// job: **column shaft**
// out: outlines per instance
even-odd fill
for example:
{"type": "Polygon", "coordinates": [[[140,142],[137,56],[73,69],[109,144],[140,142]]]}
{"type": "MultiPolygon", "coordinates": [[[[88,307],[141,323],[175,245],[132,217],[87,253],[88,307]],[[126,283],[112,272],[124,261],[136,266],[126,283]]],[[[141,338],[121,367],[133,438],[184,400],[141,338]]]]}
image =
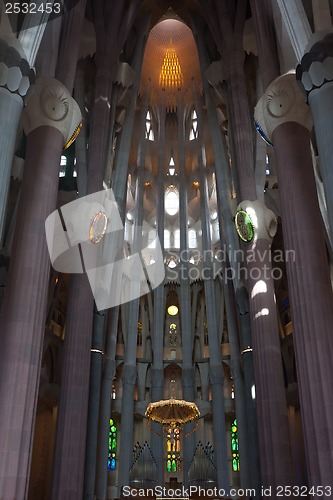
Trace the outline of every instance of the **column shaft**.
{"type": "Polygon", "coordinates": [[[279,182],[284,233],[286,251],[292,250],[292,257],[286,259],[290,295],[291,299],[295,348],[304,434],[309,478],[309,484],[316,486],[323,485],[332,485],[333,471],[332,449],[333,445],[332,402],[333,385],[332,354],[333,349],[331,331],[333,320],[333,303],[326,251],[322,231],[322,223],[318,203],[311,157],[309,132],[301,125],[294,122],[288,122],[276,127],[272,136],[274,143],[279,182]]]}
{"type": "Polygon", "coordinates": [[[60,132],[47,125],[36,129],[27,135],[27,146],[26,163],[22,181],[20,202],[16,226],[7,286],[2,310],[1,327],[3,334],[0,356],[0,434],[1,438],[0,483],[0,497],[10,500],[23,499],[27,497],[28,489],[28,480],[32,450],[33,436],[43,339],[44,335],[49,269],[49,257],[46,244],[44,223],[47,217],[54,209],[57,195],[59,162],[64,139],[60,132]]]}

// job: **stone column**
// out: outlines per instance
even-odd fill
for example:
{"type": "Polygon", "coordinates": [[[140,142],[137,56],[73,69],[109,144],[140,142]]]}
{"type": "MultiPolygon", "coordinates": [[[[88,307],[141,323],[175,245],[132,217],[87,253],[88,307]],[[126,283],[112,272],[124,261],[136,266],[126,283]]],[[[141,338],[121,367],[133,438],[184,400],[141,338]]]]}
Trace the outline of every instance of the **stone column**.
{"type": "Polygon", "coordinates": [[[100,401],[100,390],[104,349],[104,329],[105,311],[98,312],[95,309],[93,317],[93,335],[91,351],[90,370],[89,399],[87,422],[87,434],[85,452],[84,493],[84,499],[94,500],[96,469],[97,444],[98,436],[99,411],[100,401]]]}
{"type": "Polygon", "coordinates": [[[312,33],[303,5],[302,0],[274,0],[276,3],[281,13],[282,21],[285,25],[286,30],[289,36],[290,41],[297,59],[297,60],[301,60],[312,33]]]}
{"type": "Polygon", "coordinates": [[[96,500],[105,500],[107,492],[107,485],[108,471],[107,467],[108,453],[109,420],[111,416],[112,408],[112,396],[111,398],[113,380],[115,375],[116,366],[115,357],[116,353],[119,311],[119,305],[110,311],[108,315],[108,325],[106,337],[106,344],[104,360],[104,368],[101,385],[100,401],[99,422],[98,446],[97,453],[96,478],[96,500]]]}
{"type": "MultiPolygon", "coordinates": [[[[152,340],[153,360],[151,378],[152,382],[151,401],[155,402],[163,399],[163,388],[164,382],[163,359],[164,335],[165,299],[166,301],[164,282],[154,290],[153,329],[152,340]]],[[[156,220],[157,226],[157,232],[162,250],[164,254],[164,219],[165,215],[164,206],[164,198],[165,194],[164,185],[164,167],[165,145],[165,129],[166,109],[163,100],[158,111],[158,153],[157,196],[156,220]]],[[[163,430],[161,425],[152,423],[153,433],[151,437],[152,451],[158,466],[158,471],[159,485],[164,487],[164,472],[165,468],[163,442],[163,430]]]]}
{"type": "Polygon", "coordinates": [[[34,79],[34,74],[27,61],[22,48],[16,38],[12,37],[0,38],[0,110],[1,114],[0,131],[0,148],[1,152],[0,163],[0,249],[2,242],[5,220],[7,198],[9,186],[12,163],[17,139],[18,128],[23,106],[23,99],[34,79]]]}
{"type": "Polygon", "coordinates": [[[235,153],[232,163],[238,174],[239,186],[238,198],[245,201],[239,204],[238,209],[250,210],[254,217],[254,240],[245,248],[246,252],[245,264],[246,284],[248,292],[252,334],[253,354],[255,381],[257,422],[261,429],[259,436],[261,479],[264,487],[292,484],[291,456],[290,451],[287,408],[280,351],[279,335],[271,261],[270,245],[276,230],[276,217],[257,198],[254,172],[252,127],[250,118],[244,70],[243,28],[245,20],[244,2],[237,4],[237,22],[232,22],[226,1],[221,1],[218,5],[218,16],[220,27],[220,40],[219,48],[224,60],[225,75],[229,97],[229,105],[228,112],[231,116],[233,125],[232,131],[235,153]],[[271,454],[279,458],[279,465],[275,464],[271,459],[271,454]],[[228,38],[223,33],[229,33],[228,38]],[[269,397],[265,396],[269,391],[269,397]]]}
{"type": "Polygon", "coordinates": [[[312,7],[314,22],[314,31],[317,32],[328,29],[332,27],[331,13],[330,8],[330,4],[328,0],[312,0],[312,7]]]}
{"type": "Polygon", "coordinates": [[[331,29],[326,35],[316,42],[318,38],[315,34],[300,64],[298,65],[296,74],[297,78],[302,84],[305,90],[313,119],[319,155],[320,170],[324,185],[331,241],[333,237],[333,174],[331,165],[333,150],[332,138],[333,132],[333,65],[332,61],[333,51],[333,33],[331,29]]]}
{"type": "Polygon", "coordinates": [[[0,367],[0,432],[2,444],[0,466],[0,497],[11,499],[26,499],[33,440],[33,432],[37,400],[42,347],[44,335],[49,268],[49,259],[45,236],[45,220],[55,208],[58,188],[58,176],[61,151],[73,132],[73,125],[77,126],[80,120],[80,115],[77,105],[63,85],[54,79],[40,79],[32,89],[26,102],[26,108],[24,116],[24,126],[27,137],[27,150],[21,192],[6,293],[3,305],[3,315],[1,319],[2,342],[0,367]]]}
{"type": "Polygon", "coordinates": [[[286,253],[286,261],[293,320],[293,333],[298,375],[298,379],[308,472],[308,481],[312,486],[327,485],[332,486],[333,470],[332,447],[333,442],[332,403],[333,380],[332,355],[333,350],[331,330],[333,321],[333,300],[325,245],[313,171],[310,143],[311,117],[293,74],[286,74],[274,80],[258,103],[255,113],[256,118],[274,144],[280,195],[285,245],[286,251],[292,251],[291,256],[286,253]]]}
{"type": "MultiPolygon", "coordinates": [[[[241,280],[240,271],[241,265],[239,241],[234,227],[233,214],[231,210],[231,184],[229,176],[229,163],[227,153],[227,147],[225,138],[221,133],[213,100],[212,90],[204,73],[202,79],[206,102],[208,119],[214,152],[218,202],[219,211],[223,217],[224,231],[220,233],[226,235],[223,241],[224,249],[229,253],[229,264],[233,272],[233,285],[235,290],[241,333],[241,341],[245,382],[245,393],[248,421],[251,428],[249,449],[251,456],[249,462],[251,466],[251,487],[260,483],[258,458],[259,454],[256,427],[256,403],[251,394],[251,390],[254,385],[253,354],[252,345],[248,295],[245,287],[241,280]]],[[[203,70],[208,67],[207,56],[204,49],[202,37],[200,35],[198,42],[199,56],[203,70]]]]}
{"type": "MultiPolygon", "coordinates": [[[[181,90],[179,90],[177,107],[178,127],[179,167],[180,174],[179,181],[179,210],[180,232],[180,265],[179,270],[180,274],[180,307],[181,329],[183,360],[182,369],[183,381],[183,396],[186,401],[194,401],[194,369],[192,361],[193,345],[193,332],[191,326],[191,311],[190,280],[188,270],[188,258],[189,254],[188,233],[188,206],[187,183],[185,152],[185,121],[184,98],[181,90]]],[[[183,447],[184,451],[183,456],[183,482],[186,488],[188,484],[188,470],[195,451],[195,436],[192,434],[187,437],[185,436],[191,429],[192,425],[186,425],[184,429],[183,447]]]]}
{"type": "MultiPolygon", "coordinates": [[[[129,486],[130,468],[132,464],[133,448],[133,430],[134,408],[134,393],[137,376],[136,358],[137,342],[137,328],[139,317],[139,307],[140,299],[136,298],[129,303],[128,326],[128,332],[125,344],[124,364],[122,372],[123,388],[121,427],[120,457],[119,464],[119,476],[118,487],[129,486]]],[[[140,114],[140,142],[138,150],[137,166],[138,170],[134,217],[133,254],[141,251],[142,247],[143,203],[144,199],[144,184],[145,162],[146,149],[145,128],[145,124],[148,107],[146,99],[143,99],[140,114]]],[[[134,296],[139,296],[140,282],[134,280],[130,286],[134,292],[134,296]]]]}
{"type": "MultiPolygon", "coordinates": [[[[92,343],[93,313],[93,298],[87,275],[74,275],[71,280],[71,290],[69,300],[63,364],[63,373],[59,404],[52,492],[51,499],[66,498],[82,498],[83,492],[85,445],[87,426],[87,420],[91,349],[92,343]],[[77,423],[73,433],[73,421],[77,423]],[[74,474],[72,464],[75,465],[74,474]]],[[[114,37],[121,29],[121,23],[123,22],[121,1],[111,6],[110,24],[106,25],[100,22],[104,15],[102,1],[96,0],[93,5],[96,26],[97,50],[95,59],[96,67],[94,98],[90,127],[88,162],[87,195],[102,190],[108,139],[111,85],[115,76],[119,54],[123,47],[121,43],[122,37],[127,35],[131,22],[123,29],[121,38],[115,42],[114,37]]],[[[68,21],[72,27],[78,25],[74,12],[68,21]]],[[[63,74],[64,68],[60,60],[56,71],[63,74]]],[[[70,37],[72,31],[65,30],[70,37]]],[[[71,73],[71,79],[75,76],[71,73]]]]}
{"type": "MultiPolygon", "coordinates": [[[[216,460],[218,488],[223,488],[227,493],[229,490],[229,486],[225,416],[225,411],[223,391],[224,375],[222,361],[221,346],[219,336],[217,318],[217,309],[212,260],[209,256],[211,255],[211,242],[209,222],[208,191],[204,160],[202,154],[202,150],[198,154],[200,189],[200,202],[201,218],[202,240],[204,283],[209,349],[209,361],[210,365],[209,372],[212,394],[213,431],[214,435],[214,447],[216,460]]],[[[199,140],[201,141],[203,137],[203,122],[202,111],[197,98],[196,103],[196,110],[198,117],[198,124],[199,140]]]]}

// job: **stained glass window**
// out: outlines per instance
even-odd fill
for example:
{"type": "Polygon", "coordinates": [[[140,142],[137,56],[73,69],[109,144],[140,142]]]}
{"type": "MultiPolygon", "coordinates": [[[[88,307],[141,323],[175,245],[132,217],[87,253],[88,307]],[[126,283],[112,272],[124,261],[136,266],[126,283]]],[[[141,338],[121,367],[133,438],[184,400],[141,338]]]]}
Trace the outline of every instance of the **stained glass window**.
{"type": "Polygon", "coordinates": [[[111,418],[110,421],[109,429],[108,450],[108,470],[112,471],[116,470],[116,461],[117,439],[117,428],[113,420],[111,418]]]}
{"type": "Polygon", "coordinates": [[[234,420],[231,426],[231,445],[232,459],[232,463],[233,471],[238,472],[240,469],[239,448],[238,443],[238,430],[237,419],[234,419],[234,420]]]}
{"type": "Polygon", "coordinates": [[[169,335],[170,345],[172,346],[176,346],[177,344],[177,326],[175,323],[171,323],[169,329],[169,335]]]}
{"type": "Polygon", "coordinates": [[[180,452],[181,448],[180,435],[180,430],[176,427],[171,427],[167,429],[167,438],[166,442],[167,454],[166,466],[167,472],[176,472],[180,470],[180,452]]]}

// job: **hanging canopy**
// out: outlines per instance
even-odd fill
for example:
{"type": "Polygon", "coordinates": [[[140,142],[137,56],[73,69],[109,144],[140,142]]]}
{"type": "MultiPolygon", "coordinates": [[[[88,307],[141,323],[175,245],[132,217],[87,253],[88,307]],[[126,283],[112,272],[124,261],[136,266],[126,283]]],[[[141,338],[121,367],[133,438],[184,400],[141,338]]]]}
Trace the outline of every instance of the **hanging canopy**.
{"type": "Polygon", "coordinates": [[[172,399],[163,400],[149,404],[146,411],[145,416],[148,420],[156,422],[165,425],[182,425],[196,420],[201,416],[197,405],[193,402],[189,402],[182,400],[172,399]]]}

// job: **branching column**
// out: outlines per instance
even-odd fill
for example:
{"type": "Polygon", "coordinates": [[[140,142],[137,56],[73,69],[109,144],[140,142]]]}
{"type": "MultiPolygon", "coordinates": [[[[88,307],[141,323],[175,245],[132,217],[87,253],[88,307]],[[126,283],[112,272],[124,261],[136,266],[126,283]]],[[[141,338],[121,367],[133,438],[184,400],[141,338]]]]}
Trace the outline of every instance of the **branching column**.
{"type": "MultiPolygon", "coordinates": [[[[153,328],[152,342],[153,356],[153,360],[151,378],[152,382],[151,401],[155,402],[163,399],[163,387],[164,381],[163,360],[165,303],[166,302],[164,283],[161,283],[154,291],[153,328]]],[[[158,163],[157,186],[157,205],[156,212],[157,232],[162,250],[164,254],[164,204],[164,167],[165,145],[165,128],[166,110],[163,100],[158,111],[158,163]]],[[[152,451],[158,466],[159,485],[164,485],[163,437],[161,425],[152,423],[153,429],[158,434],[152,433],[152,451]]]]}
{"type": "MultiPolygon", "coordinates": [[[[194,401],[194,370],[192,361],[193,343],[193,335],[191,327],[191,309],[190,280],[188,270],[188,252],[189,248],[188,239],[188,199],[185,154],[185,115],[182,92],[178,90],[178,103],[177,107],[178,125],[179,165],[180,172],[179,189],[180,196],[179,200],[180,240],[180,270],[181,274],[180,287],[180,306],[181,330],[183,361],[182,369],[183,381],[183,395],[185,400],[190,401],[194,401]]],[[[195,436],[192,434],[184,439],[183,480],[185,487],[188,485],[188,470],[195,451],[195,436]]],[[[185,426],[185,433],[190,431],[189,426],[185,426]]]]}
{"type": "Polygon", "coordinates": [[[0,249],[2,241],[5,221],[6,205],[11,171],[18,127],[23,107],[23,99],[27,92],[31,83],[34,79],[34,74],[29,65],[22,49],[16,38],[5,37],[7,38],[0,38],[0,104],[1,119],[0,128],[0,148],[1,152],[0,163],[0,249]]]}
{"type": "Polygon", "coordinates": [[[332,166],[333,144],[332,138],[333,134],[333,58],[333,31],[328,34],[321,40],[314,44],[303,57],[301,63],[297,68],[297,77],[301,82],[307,95],[308,102],[310,106],[313,118],[319,155],[320,170],[324,185],[330,231],[332,240],[333,234],[333,177],[332,166]]]}
{"type": "MultiPolygon", "coordinates": [[[[129,303],[128,330],[125,346],[124,363],[122,371],[123,390],[122,403],[121,432],[121,441],[119,467],[119,479],[118,484],[120,488],[129,484],[130,468],[132,464],[133,446],[134,395],[135,386],[137,377],[136,357],[137,341],[137,332],[139,316],[139,306],[140,298],[136,298],[129,303]]],[[[140,131],[141,131],[137,162],[138,164],[138,175],[136,185],[136,195],[134,217],[133,254],[141,251],[142,247],[143,203],[144,199],[144,183],[145,161],[146,148],[145,133],[145,123],[148,106],[145,98],[140,109],[140,131]]],[[[134,279],[130,285],[135,297],[140,295],[140,282],[134,279]]]]}
{"type": "Polygon", "coordinates": [[[331,417],[333,408],[331,395],[333,391],[333,376],[332,361],[333,347],[331,331],[333,322],[333,299],[326,252],[313,170],[310,143],[311,117],[294,75],[286,74],[274,80],[258,103],[256,110],[256,118],[274,144],[281,203],[285,248],[291,253],[286,255],[286,262],[293,317],[293,331],[298,377],[303,428],[304,432],[309,484],[315,486],[332,485],[333,471],[332,449],[333,445],[333,426],[331,417]]]}
{"type": "Polygon", "coordinates": [[[43,340],[44,335],[50,258],[47,250],[45,234],[45,220],[55,208],[58,188],[58,177],[60,156],[64,146],[72,132],[71,128],[72,120],[78,125],[80,118],[78,107],[66,89],[59,81],[52,79],[39,79],[27,102],[24,121],[27,138],[27,151],[9,273],[1,321],[1,329],[3,333],[0,366],[0,432],[2,444],[0,466],[0,497],[13,500],[26,498],[28,491],[28,479],[32,450],[34,426],[43,340]]]}

